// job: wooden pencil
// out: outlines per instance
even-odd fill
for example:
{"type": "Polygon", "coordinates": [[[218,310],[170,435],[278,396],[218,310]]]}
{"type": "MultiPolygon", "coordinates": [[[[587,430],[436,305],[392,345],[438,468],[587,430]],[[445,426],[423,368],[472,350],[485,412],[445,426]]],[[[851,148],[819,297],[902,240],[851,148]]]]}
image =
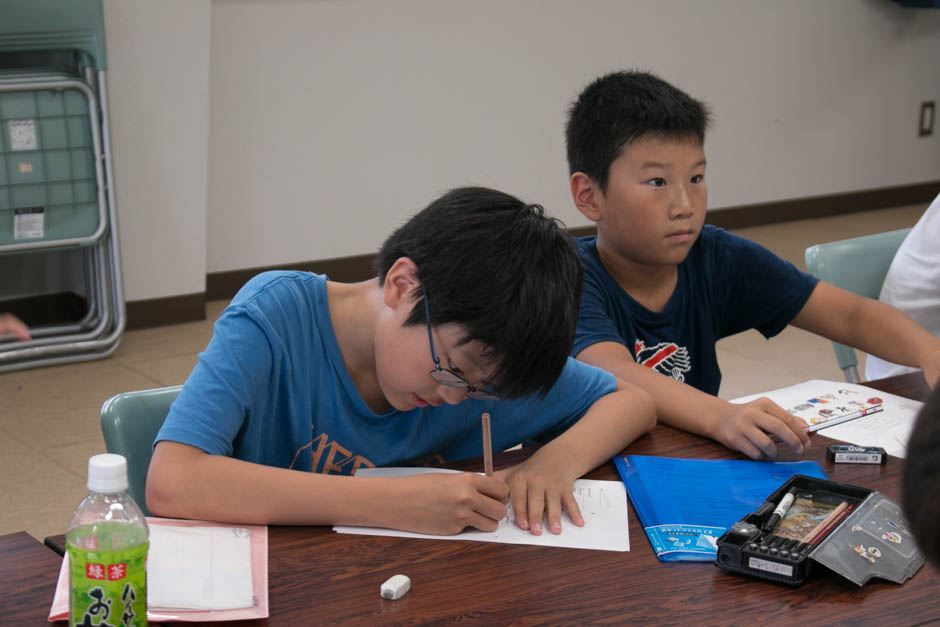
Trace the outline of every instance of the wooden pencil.
{"type": "Polygon", "coordinates": [[[492,476],[493,472],[493,459],[490,428],[490,413],[484,412],[481,416],[484,459],[484,472],[487,477],[492,476]]]}
{"type": "Polygon", "coordinates": [[[843,520],[851,514],[855,506],[856,505],[848,505],[837,517],[830,521],[829,525],[820,532],[813,540],[812,545],[814,546],[820,542],[836,528],[841,524],[843,520]]]}
{"type": "Polygon", "coordinates": [[[848,506],[847,502],[843,501],[822,521],[802,539],[802,543],[809,544],[839,516],[848,506]]]}

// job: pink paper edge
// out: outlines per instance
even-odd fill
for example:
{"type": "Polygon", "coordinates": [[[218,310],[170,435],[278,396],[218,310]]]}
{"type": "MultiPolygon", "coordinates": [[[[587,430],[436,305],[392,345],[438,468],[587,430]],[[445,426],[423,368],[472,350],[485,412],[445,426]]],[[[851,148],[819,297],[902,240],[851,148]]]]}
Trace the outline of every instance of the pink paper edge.
{"type": "MultiPolygon", "coordinates": [[[[264,525],[243,525],[151,517],[147,517],[148,525],[240,527],[248,528],[251,532],[251,548],[252,582],[258,604],[254,607],[229,610],[181,610],[170,613],[147,610],[148,621],[220,621],[265,618],[269,616],[268,575],[268,528],[264,525]]],[[[67,620],[69,607],[68,553],[63,558],[48,621],[67,620]]]]}

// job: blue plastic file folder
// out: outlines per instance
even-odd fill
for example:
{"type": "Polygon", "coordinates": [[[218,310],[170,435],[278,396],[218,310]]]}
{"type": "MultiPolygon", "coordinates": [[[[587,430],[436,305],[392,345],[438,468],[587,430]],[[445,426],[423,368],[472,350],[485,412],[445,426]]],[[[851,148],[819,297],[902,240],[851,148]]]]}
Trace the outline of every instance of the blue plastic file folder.
{"type": "Polygon", "coordinates": [[[633,455],[614,457],[615,465],[624,483],[633,506],[658,558],[662,561],[715,561],[717,539],[734,523],[760,507],[769,495],[793,475],[800,474],[821,478],[827,478],[822,468],[814,461],[788,462],[767,462],[763,461],[686,459],[633,455]]]}

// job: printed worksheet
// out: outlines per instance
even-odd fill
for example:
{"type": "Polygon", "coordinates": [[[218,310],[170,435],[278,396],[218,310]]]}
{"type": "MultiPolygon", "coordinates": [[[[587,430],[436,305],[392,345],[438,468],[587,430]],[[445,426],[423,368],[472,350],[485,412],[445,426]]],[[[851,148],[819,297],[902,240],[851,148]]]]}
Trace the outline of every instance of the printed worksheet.
{"type": "Polygon", "coordinates": [[[830,438],[861,446],[881,446],[892,456],[906,458],[906,446],[914,422],[922,406],[922,402],[883,392],[858,384],[821,380],[811,380],[799,384],[732,400],[736,403],[748,402],[762,396],[769,398],[792,414],[802,418],[810,425],[815,424],[809,414],[819,415],[821,410],[832,408],[834,412],[844,408],[857,407],[861,410],[859,417],[831,426],[822,425],[818,433],[830,438]],[[880,404],[879,410],[865,415],[863,407],[880,404]]]}
{"type": "MultiPolygon", "coordinates": [[[[468,529],[458,535],[446,536],[423,534],[382,528],[343,526],[334,526],[334,531],[344,533],[444,540],[462,540],[616,551],[629,551],[628,511],[626,490],[622,482],[579,479],[574,482],[574,495],[585,522],[584,527],[577,527],[563,512],[562,519],[562,534],[554,535],[547,528],[547,521],[543,521],[543,535],[537,536],[516,526],[511,505],[507,505],[507,514],[494,533],[468,529]]],[[[449,470],[426,468],[360,468],[355,476],[384,477],[400,477],[433,472],[457,472],[449,470]]]]}

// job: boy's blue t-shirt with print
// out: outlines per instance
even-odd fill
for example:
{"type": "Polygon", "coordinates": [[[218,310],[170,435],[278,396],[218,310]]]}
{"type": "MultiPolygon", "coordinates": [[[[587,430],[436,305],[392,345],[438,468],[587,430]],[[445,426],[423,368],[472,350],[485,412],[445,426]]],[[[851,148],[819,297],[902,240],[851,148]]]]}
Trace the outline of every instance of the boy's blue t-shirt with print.
{"type": "Polygon", "coordinates": [[[248,281],[215,324],[214,335],[173,405],[155,441],[168,440],[191,445],[212,454],[223,455],[271,466],[333,474],[353,474],[359,466],[430,465],[482,455],[481,413],[491,412],[491,433],[494,450],[502,450],[523,442],[542,443],[556,436],[578,420],[597,399],[617,388],[613,376],[569,358],[558,382],[545,397],[495,401],[468,399],[456,405],[419,408],[404,412],[393,409],[377,415],[366,406],[344,365],[327,306],[326,276],[301,272],[265,272],[248,281]]]}
{"type": "Polygon", "coordinates": [[[760,245],[711,225],[706,225],[685,259],[680,265],[676,289],[661,312],[651,311],[630,297],[603,266],[598,254],[595,236],[581,238],[578,242],[584,269],[584,285],[573,355],[598,342],[616,342],[625,345],[637,362],[710,394],[718,394],[721,378],[715,346],[719,339],[754,327],[768,339],[780,332],[800,311],[818,282],[817,278],[803,272],[760,245]]]}

